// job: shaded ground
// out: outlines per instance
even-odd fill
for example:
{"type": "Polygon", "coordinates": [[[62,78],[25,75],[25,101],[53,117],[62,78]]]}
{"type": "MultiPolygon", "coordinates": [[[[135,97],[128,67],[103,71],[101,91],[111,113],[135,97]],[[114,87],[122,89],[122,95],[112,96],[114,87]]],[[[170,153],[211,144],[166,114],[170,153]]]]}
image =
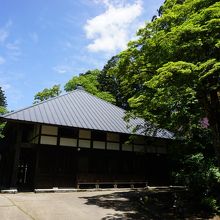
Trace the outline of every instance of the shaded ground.
{"type": "MultiPolygon", "coordinates": [[[[183,219],[210,219],[214,216],[208,216],[203,213],[193,213],[191,209],[190,210],[191,205],[189,201],[187,201],[182,205],[178,203],[178,198],[174,197],[174,193],[168,189],[148,191],[144,190],[122,190],[108,191],[80,192],[66,193],[41,193],[37,194],[33,193],[4,194],[0,194],[0,220],[7,220],[69,220],[115,220],[123,219],[121,220],[134,219],[138,220],[145,219],[162,220],[183,219]],[[181,210],[178,210],[173,207],[173,204],[183,206],[181,210]],[[175,199],[177,202],[173,203],[175,199]]],[[[217,216],[214,220],[220,220],[217,216]]],[[[185,192],[179,192],[176,194],[183,193],[185,192]]]]}
{"type": "Polygon", "coordinates": [[[109,194],[90,197],[82,197],[87,200],[86,204],[91,205],[96,205],[103,208],[108,209],[112,209],[123,212],[121,215],[117,214],[113,215],[109,215],[101,219],[103,220],[126,219],[152,219],[159,220],[194,219],[216,219],[214,220],[220,219],[218,216],[210,215],[201,210],[195,210],[195,206],[189,201],[184,199],[187,192],[183,191],[176,191],[168,189],[155,189],[153,190],[134,190],[127,192],[116,192],[109,194]]]}

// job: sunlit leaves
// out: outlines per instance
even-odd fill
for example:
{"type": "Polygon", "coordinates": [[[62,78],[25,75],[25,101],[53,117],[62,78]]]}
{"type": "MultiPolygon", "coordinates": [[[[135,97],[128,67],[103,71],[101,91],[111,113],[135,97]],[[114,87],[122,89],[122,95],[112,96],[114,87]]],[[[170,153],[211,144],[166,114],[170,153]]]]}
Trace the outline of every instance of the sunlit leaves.
{"type": "Polygon", "coordinates": [[[61,92],[60,85],[54,85],[54,86],[50,88],[46,88],[42,91],[37,93],[34,97],[34,103],[36,103],[46,100],[50,98],[55,97],[61,94],[62,90],[61,92]]]}
{"type": "Polygon", "coordinates": [[[4,92],[0,86],[0,107],[3,106],[1,107],[6,107],[7,105],[6,97],[4,92]]]}
{"type": "Polygon", "coordinates": [[[83,74],[78,75],[80,76],[75,76],[70,80],[66,83],[65,87],[65,91],[72,91],[76,89],[79,85],[83,86],[85,90],[86,91],[100,98],[112,103],[115,103],[115,99],[113,95],[106,91],[100,90],[100,84],[98,81],[98,76],[100,76],[100,71],[96,69],[94,70],[90,70],[83,74]]]}
{"type": "MultiPolygon", "coordinates": [[[[5,122],[1,122],[0,125],[0,139],[4,137],[3,132],[5,126],[5,122]]],[[[1,106],[0,107],[0,115],[2,115],[6,113],[7,113],[7,109],[5,107],[1,106]]]]}

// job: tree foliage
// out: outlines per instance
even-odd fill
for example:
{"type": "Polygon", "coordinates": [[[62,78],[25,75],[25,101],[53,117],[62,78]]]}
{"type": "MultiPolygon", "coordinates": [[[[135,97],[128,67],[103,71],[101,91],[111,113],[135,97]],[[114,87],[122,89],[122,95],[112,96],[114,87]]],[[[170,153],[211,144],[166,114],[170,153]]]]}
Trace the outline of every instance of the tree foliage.
{"type": "Polygon", "coordinates": [[[101,86],[99,81],[98,80],[98,76],[100,75],[100,71],[97,69],[93,70],[90,70],[78,76],[74,76],[71,80],[68,81],[64,87],[66,92],[75,90],[78,85],[79,85],[83,86],[86,91],[100,98],[112,103],[115,103],[115,100],[114,95],[105,90],[101,90],[101,86]]]}
{"type": "MultiPolygon", "coordinates": [[[[7,112],[6,108],[7,104],[6,97],[4,93],[4,92],[0,86],[0,115],[5,114],[7,112]]],[[[5,126],[5,123],[0,123],[0,139],[4,137],[2,133],[3,133],[3,130],[5,126]]]]}
{"type": "MultiPolygon", "coordinates": [[[[195,192],[197,188],[200,193],[206,189],[211,189],[214,184],[219,184],[220,150],[220,40],[220,2],[216,0],[166,0],[160,9],[158,15],[153,18],[146,26],[138,31],[138,39],[129,43],[127,50],[120,53],[112,71],[117,79],[120,83],[121,91],[127,95],[129,106],[128,116],[138,116],[150,121],[154,128],[166,128],[174,133],[178,137],[193,149],[193,152],[189,150],[180,156],[179,165],[183,168],[177,171],[178,177],[182,177],[182,183],[188,178],[187,185],[195,192]],[[214,148],[215,152],[210,154],[205,151],[207,147],[214,148]],[[203,120],[208,118],[208,124],[204,125],[203,120]],[[218,161],[218,167],[216,167],[216,158],[218,161]],[[197,139],[198,133],[202,136],[197,139]],[[209,133],[208,137],[205,133],[209,133]]],[[[178,149],[173,157],[177,156],[178,149]]]]}
{"type": "Polygon", "coordinates": [[[7,106],[6,96],[5,96],[4,92],[0,86],[0,106],[5,107],[7,106]]]}
{"type": "Polygon", "coordinates": [[[188,191],[186,195],[187,200],[191,203],[194,209],[202,210],[207,213],[220,211],[220,199],[219,195],[220,183],[220,170],[217,166],[212,145],[212,140],[209,129],[199,128],[192,128],[191,131],[193,137],[182,142],[182,147],[180,144],[173,146],[170,152],[170,157],[172,161],[172,171],[174,184],[179,185],[183,185],[187,186],[188,191]]]}
{"type": "Polygon", "coordinates": [[[34,97],[34,103],[36,103],[46,100],[50,98],[55,97],[61,94],[62,90],[61,92],[60,85],[54,85],[53,87],[48,89],[49,88],[46,88],[42,91],[37,93],[34,97]]]}
{"type": "Polygon", "coordinates": [[[220,55],[219,51],[220,43],[220,2],[215,0],[190,0],[180,1],[166,0],[164,4],[160,9],[160,15],[146,26],[138,31],[138,40],[129,43],[128,49],[119,54],[114,70],[115,75],[121,80],[122,91],[127,91],[128,102],[131,108],[130,113],[136,116],[140,116],[151,122],[156,126],[166,128],[172,131],[177,135],[187,138],[192,138],[192,129],[201,127],[203,118],[207,117],[211,131],[213,145],[220,165],[220,106],[219,102],[220,86],[220,55]]]}
{"type": "Polygon", "coordinates": [[[127,93],[123,93],[123,92],[121,88],[121,80],[114,71],[119,58],[118,56],[113,56],[106,64],[100,72],[97,77],[97,79],[99,83],[99,90],[107,92],[111,94],[115,97],[115,104],[120,107],[126,109],[128,108],[127,97],[127,93]]]}
{"type": "MultiPolygon", "coordinates": [[[[4,137],[3,132],[5,126],[5,122],[1,122],[0,125],[0,139],[4,137]]],[[[5,107],[1,106],[0,107],[0,115],[2,115],[6,113],[7,113],[7,111],[5,107]]]]}

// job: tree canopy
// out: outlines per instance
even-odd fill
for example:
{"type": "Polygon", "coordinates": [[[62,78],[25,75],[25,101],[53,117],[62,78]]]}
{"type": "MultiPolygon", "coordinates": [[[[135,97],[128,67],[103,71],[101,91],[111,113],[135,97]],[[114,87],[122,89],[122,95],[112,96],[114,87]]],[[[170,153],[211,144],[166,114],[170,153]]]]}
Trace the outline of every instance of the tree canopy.
{"type": "Polygon", "coordinates": [[[62,90],[61,92],[60,85],[54,85],[53,87],[48,89],[49,88],[46,88],[42,91],[37,93],[34,97],[34,103],[36,103],[46,100],[50,98],[55,97],[61,94],[62,90]]]}
{"type": "Polygon", "coordinates": [[[158,15],[153,18],[146,26],[138,31],[138,39],[129,43],[127,49],[119,54],[117,62],[114,66],[114,73],[116,78],[120,79],[121,90],[125,92],[127,89],[127,95],[129,106],[128,116],[139,116],[151,123],[153,128],[166,128],[171,131],[185,143],[185,152],[181,152],[180,148],[176,149],[172,159],[176,159],[178,166],[175,176],[185,184],[192,190],[192,194],[201,202],[208,203],[213,208],[217,210],[217,193],[216,189],[220,182],[220,174],[219,170],[220,164],[220,52],[220,2],[216,0],[166,0],[159,10],[158,15]],[[218,167],[216,167],[216,158],[218,162],[218,167]],[[215,154],[211,153],[214,147],[215,154]],[[187,144],[191,148],[186,148],[187,144]],[[204,124],[205,119],[208,123],[204,124]]]}
{"type": "Polygon", "coordinates": [[[105,64],[103,68],[100,72],[100,74],[98,74],[97,79],[99,83],[99,88],[101,91],[105,91],[108,92],[114,96],[115,100],[115,104],[120,107],[124,109],[128,109],[128,104],[127,100],[128,100],[127,94],[128,93],[123,91],[121,85],[122,81],[119,75],[115,74],[115,68],[117,67],[117,63],[119,60],[119,56],[115,55],[117,56],[114,56],[105,64]]]}
{"type": "MultiPolygon", "coordinates": [[[[0,86],[0,115],[4,114],[8,111],[6,110],[7,104],[6,97],[4,93],[4,92],[0,86]]],[[[3,134],[3,130],[5,126],[5,123],[0,123],[0,139],[4,137],[3,134]]]]}
{"type": "Polygon", "coordinates": [[[4,92],[0,86],[0,106],[5,107],[6,109],[7,104],[6,97],[4,92]]]}
{"type": "Polygon", "coordinates": [[[79,85],[83,86],[86,91],[92,94],[109,102],[114,103],[115,103],[115,99],[114,95],[107,91],[102,89],[101,91],[101,88],[100,81],[98,81],[98,77],[100,74],[100,70],[96,69],[94,70],[90,70],[86,72],[79,75],[80,76],[75,76],[70,80],[68,81],[64,87],[66,92],[73,91],[79,85]]]}
{"type": "Polygon", "coordinates": [[[208,1],[204,0],[191,0],[179,1],[167,0],[161,8],[159,15],[155,18],[143,28],[138,31],[138,40],[130,42],[127,49],[119,54],[117,63],[115,64],[114,73],[117,78],[121,79],[122,90],[127,91],[128,102],[130,106],[131,114],[142,117],[151,122],[156,126],[166,128],[172,131],[177,135],[188,138],[192,137],[192,130],[202,126],[201,122],[204,118],[208,118],[209,127],[212,132],[212,142],[215,147],[215,151],[220,165],[220,106],[219,102],[220,88],[220,55],[219,51],[220,45],[220,2],[212,0],[208,1]]]}

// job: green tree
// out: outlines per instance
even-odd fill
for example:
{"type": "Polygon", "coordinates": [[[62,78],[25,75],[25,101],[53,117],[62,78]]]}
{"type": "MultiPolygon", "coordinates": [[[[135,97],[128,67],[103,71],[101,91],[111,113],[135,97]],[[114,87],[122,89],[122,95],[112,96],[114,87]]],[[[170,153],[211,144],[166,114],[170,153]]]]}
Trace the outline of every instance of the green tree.
{"type": "Polygon", "coordinates": [[[99,89],[102,91],[108,92],[114,96],[115,98],[115,104],[120,107],[126,109],[128,108],[127,97],[127,93],[123,93],[123,91],[121,88],[121,81],[120,76],[119,78],[117,74],[115,74],[115,70],[119,57],[117,56],[113,56],[107,63],[100,72],[100,74],[98,74],[97,79],[99,83],[99,89]]]}
{"type": "Polygon", "coordinates": [[[34,97],[34,103],[38,103],[42,101],[46,100],[53,97],[59,96],[61,93],[62,92],[60,88],[60,85],[54,85],[53,87],[48,89],[49,88],[46,88],[42,91],[37,93],[34,97]]]}
{"type": "MultiPolygon", "coordinates": [[[[138,31],[138,40],[128,43],[128,49],[118,55],[119,58],[114,69],[116,76],[122,80],[121,84],[122,90],[127,91],[130,108],[128,116],[138,116],[144,118],[154,126],[147,127],[146,131],[161,128],[166,128],[175,133],[176,137],[180,137],[183,143],[185,143],[186,152],[178,155],[179,147],[174,153],[173,159],[177,158],[178,170],[176,170],[176,175],[181,182],[189,186],[193,195],[200,192],[199,199],[204,198],[205,194],[201,195],[204,190],[213,190],[214,186],[219,185],[220,149],[220,51],[220,2],[215,0],[166,0],[164,4],[160,9],[159,15],[153,18],[152,22],[146,24],[146,26],[138,31]],[[208,119],[208,124],[204,125],[204,119],[208,119]],[[218,162],[218,167],[216,167],[216,158],[218,162]],[[215,153],[211,152],[213,148],[215,153]]],[[[217,200],[208,198],[206,201],[215,204],[217,200]]]]}
{"type": "MultiPolygon", "coordinates": [[[[0,139],[4,137],[3,132],[5,126],[5,122],[1,122],[0,125],[0,139]]],[[[0,107],[0,115],[2,115],[6,113],[7,113],[7,111],[5,107],[1,106],[0,107]]]]}
{"type": "Polygon", "coordinates": [[[195,0],[175,1],[167,0],[160,10],[161,16],[149,23],[142,29],[138,31],[139,39],[129,43],[128,49],[120,54],[116,70],[119,77],[123,77],[123,81],[121,84],[130,96],[129,103],[132,109],[131,114],[138,116],[144,117],[147,121],[151,121],[156,127],[163,127],[175,132],[175,134],[187,138],[191,138],[193,128],[200,128],[202,119],[207,116],[212,135],[212,141],[219,164],[220,166],[220,106],[219,102],[220,86],[219,75],[220,77],[220,55],[219,51],[220,45],[220,2],[212,0],[208,1],[204,0],[195,0]]]}
{"type": "MultiPolygon", "coordinates": [[[[4,93],[4,92],[0,86],[0,115],[5,114],[7,112],[6,108],[7,104],[6,97],[4,93]]],[[[0,139],[4,137],[3,134],[3,130],[5,126],[5,123],[0,123],[0,139]]]]}
{"type": "Polygon", "coordinates": [[[64,87],[66,92],[75,90],[78,85],[80,85],[84,87],[85,91],[86,91],[100,98],[112,103],[115,103],[115,99],[113,95],[107,91],[105,91],[101,90],[100,85],[97,79],[100,74],[100,71],[96,69],[94,70],[90,70],[85,73],[78,75],[80,76],[75,76],[65,84],[65,86],[64,87]]]}
{"type": "Polygon", "coordinates": [[[4,92],[0,86],[0,106],[5,107],[7,106],[7,103],[6,98],[4,92]]]}

